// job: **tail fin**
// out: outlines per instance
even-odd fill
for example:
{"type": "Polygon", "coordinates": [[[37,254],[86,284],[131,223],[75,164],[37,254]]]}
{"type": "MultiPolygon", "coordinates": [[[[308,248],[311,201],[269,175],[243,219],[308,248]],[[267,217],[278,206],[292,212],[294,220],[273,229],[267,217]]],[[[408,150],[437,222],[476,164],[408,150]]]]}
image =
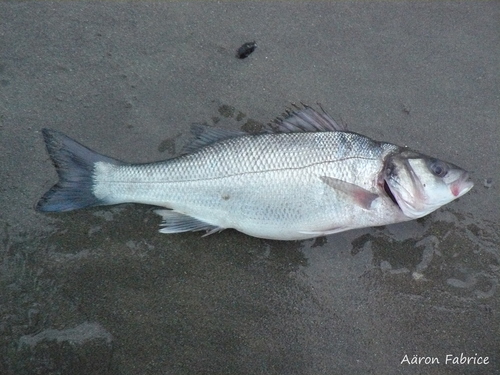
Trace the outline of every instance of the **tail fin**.
{"type": "Polygon", "coordinates": [[[89,149],[63,134],[57,131],[43,128],[42,132],[48,153],[52,160],[58,174],[59,180],[37,203],[35,208],[39,211],[48,212],[53,212],[68,211],[86,207],[100,205],[105,203],[94,196],[93,191],[93,178],[94,164],[97,162],[105,162],[117,165],[123,163],[119,161],[99,154],[89,149]]]}

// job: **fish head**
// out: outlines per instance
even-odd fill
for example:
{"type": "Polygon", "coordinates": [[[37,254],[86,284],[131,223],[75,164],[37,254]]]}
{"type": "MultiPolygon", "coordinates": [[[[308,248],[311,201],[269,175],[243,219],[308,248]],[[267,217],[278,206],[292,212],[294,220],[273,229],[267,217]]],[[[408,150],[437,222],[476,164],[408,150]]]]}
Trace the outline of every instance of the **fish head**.
{"type": "Polygon", "coordinates": [[[460,197],[469,191],[473,186],[473,182],[469,180],[468,172],[455,165],[409,150],[404,150],[387,156],[381,176],[384,189],[389,196],[400,208],[405,216],[414,219],[422,217],[434,211],[440,207],[460,197]]]}

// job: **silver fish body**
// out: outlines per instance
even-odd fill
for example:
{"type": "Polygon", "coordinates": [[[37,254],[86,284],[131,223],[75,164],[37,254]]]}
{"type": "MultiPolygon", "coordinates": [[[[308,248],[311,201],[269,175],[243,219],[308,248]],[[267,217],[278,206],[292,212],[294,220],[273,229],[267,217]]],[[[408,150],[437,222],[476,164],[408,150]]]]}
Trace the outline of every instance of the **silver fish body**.
{"type": "Polygon", "coordinates": [[[202,230],[212,233],[227,228],[232,228],[256,237],[284,240],[302,239],[335,233],[355,228],[383,225],[409,220],[423,216],[467,192],[473,185],[466,172],[455,166],[389,143],[378,142],[357,133],[344,131],[325,113],[318,113],[308,106],[277,122],[278,131],[251,135],[239,132],[230,132],[199,126],[195,129],[197,137],[184,154],[168,160],[146,164],[129,164],[97,154],[58,132],[43,130],[47,148],[59,173],[59,182],[39,201],[37,208],[42,211],[65,211],[88,206],[116,204],[128,202],[148,204],[168,208],[156,211],[163,217],[161,232],[168,233],[202,230]]]}

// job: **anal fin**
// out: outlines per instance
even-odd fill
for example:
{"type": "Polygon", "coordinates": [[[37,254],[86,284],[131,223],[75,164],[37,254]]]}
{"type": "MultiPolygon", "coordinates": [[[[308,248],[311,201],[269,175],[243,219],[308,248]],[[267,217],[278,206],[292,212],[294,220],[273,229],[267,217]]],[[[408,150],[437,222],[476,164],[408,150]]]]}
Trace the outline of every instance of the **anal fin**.
{"type": "Polygon", "coordinates": [[[205,230],[208,232],[203,236],[206,236],[220,231],[226,228],[218,227],[207,223],[187,215],[182,214],[172,210],[164,209],[160,209],[153,211],[157,214],[161,216],[163,220],[160,225],[164,228],[160,228],[159,232],[164,233],[177,233],[193,231],[200,231],[205,230]]]}

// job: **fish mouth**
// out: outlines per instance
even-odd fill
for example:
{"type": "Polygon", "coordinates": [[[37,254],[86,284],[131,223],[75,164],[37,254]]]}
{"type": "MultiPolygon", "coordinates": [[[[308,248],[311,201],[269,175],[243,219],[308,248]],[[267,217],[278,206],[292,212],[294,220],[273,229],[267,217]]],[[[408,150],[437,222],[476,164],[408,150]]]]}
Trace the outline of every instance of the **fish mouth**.
{"type": "Polygon", "coordinates": [[[452,183],[450,185],[450,189],[452,194],[457,198],[463,195],[469,191],[474,185],[474,183],[470,180],[469,179],[469,175],[466,171],[465,173],[463,173],[461,177],[452,183]]]}

